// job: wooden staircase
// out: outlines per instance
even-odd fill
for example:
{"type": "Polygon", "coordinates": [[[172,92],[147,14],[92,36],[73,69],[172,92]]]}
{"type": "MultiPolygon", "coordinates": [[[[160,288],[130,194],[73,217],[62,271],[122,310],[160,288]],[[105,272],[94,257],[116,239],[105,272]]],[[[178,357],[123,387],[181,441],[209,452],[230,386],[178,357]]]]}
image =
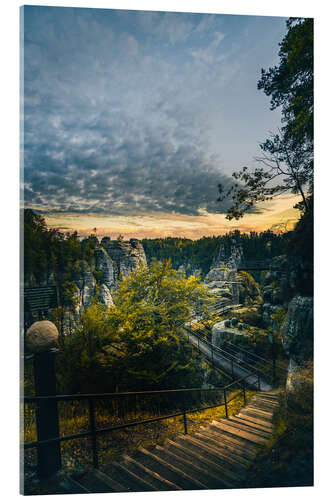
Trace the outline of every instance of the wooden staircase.
{"type": "Polygon", "coordinates": [[[85,493],[158,491],[237,488],[246,487],[245,481],[248,467],[253,461],[260,446],[265,444],[271,436],[273,415],[279,404],[279,391],[256,393],[247,405],[235,416],[210,423],[190,435],[178,435],[175,439],[167,441],[163,447],[157,445],[152,449],[139,448],[132,456],[124,455],[120,461],[86,473],[80,477],[64,479],[58,487],[56,493],[85,493]]]}

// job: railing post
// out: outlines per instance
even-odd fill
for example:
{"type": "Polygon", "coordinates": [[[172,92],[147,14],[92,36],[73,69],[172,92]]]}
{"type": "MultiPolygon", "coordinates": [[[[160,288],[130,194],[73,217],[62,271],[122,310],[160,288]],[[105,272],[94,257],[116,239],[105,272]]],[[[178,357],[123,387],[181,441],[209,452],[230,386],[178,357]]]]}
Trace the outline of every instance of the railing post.
{"type": "Polygon", "coordinates": [[[228,406],[226,394],[226,389],[222,390],[224,391],[224,397],[225,413],[227,419],[228,417],[228,406]]]}
{"type": "Polygon", "coordinates": [[[274,388],[276,385],[276,357],[275,340],[275,336],[273,331],[272,340],[272,350],[273,372],[273,378],[272,383],[274,388]]]}
{"type": "Polygon", "coordinates": [[[245,382],[243,379],[243,388],[242,386],[243,390],[243,394],[244,406],[246,405],[246,393],[245,386],[245,382]]]}
{"type": "MultiPolygon", "coordinates": [[[[34,356],[34,370],[35,388],[36,396],[56,396],[55,351],[51,352],[37,353],[34,356]]],[[[41,401],[37,402],[36,413],[37,439],[40,441],[59,437],[59,422],[57,401],[51,400],[41,401]]],[[[50,443],[51,444],[39,445],[37,448],[37,459],[38,461],[37,470],[39,478],[46,478],[56,473],[61,467],[61,461],[60,442],[50,443]]]]}
{"type": "Polygon", "coordinates": [[[95,409],[94,400],[90,397],[88,401],[89,403],[89,414],[90,426],[90,430],[93,434],[92,435],[93,457],[93,462],[95,470],[96,468],[97,470],[99,466],[98,461],[98,447],[96,435],[95,414],[95,409]]]}
{"type": "MultiPolygon", "coordinates": [[[[59,334],[55,325],[49,321],[39,321],[32,324],[28,330],[26,336],[26,349],[34,354],[34,372],[35,392],[36,396],[56,396],[56,390],[55,356],[58,351],[56,347],[59,338],[59,334]]],[[[36,416],[37,440],[41,441],[59,437],[59,422],[57,401],[53,399],[45,399],[38,402],[36,406],[36,416]]],[[[37,446],[37,472],[40,479],[43,479],[56,473],[61,467],[61,458],[60,441],[50,443],[37,446]]]]}
{"type": "Polygon", "coordinates": [[[187,422],[186,411],[184,410],[183,416],[184,430],[184,434],[187,435],[188,433],[187,426],[187,422]]]}

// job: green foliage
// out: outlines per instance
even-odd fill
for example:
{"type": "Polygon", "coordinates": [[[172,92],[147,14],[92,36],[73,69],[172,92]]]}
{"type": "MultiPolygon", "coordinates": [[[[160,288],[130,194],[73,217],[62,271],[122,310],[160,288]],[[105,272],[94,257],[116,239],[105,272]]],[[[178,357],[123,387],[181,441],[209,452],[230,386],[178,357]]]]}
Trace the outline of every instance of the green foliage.
{"type": "Polygon", "coordinates": [[[253,232],[248,234],[242,233],[236,230],[222,236],[204,237],[195,241],[183,238],[171,238],[173,237],[150,239],[143,239],[142,242],[148,262],[151,262],[153,258],[160,260],[170,259],[173,267],[177,269],[182,265],[185,267],[187,276],[195,269],[200,269],[203,275],[207,274],[214,259],[218,256],[221,246],[224,246],[226,255],[230,256],[232,246],[235,243],[242,246],[244,253],[248,259],[257,259],[259,254],[262,259],[275,256],[284,253],[287,239],[285,235],[280,235],[267,231],[261,233],[253,232]],[[191,271],[186,270],[190,265],[191,271]]]}
{"type": "MultiPolygon", "coordinates": [[[[23,214],[24,216],[24,273],[25,279],[29,279],[33,275],[39,284],[46,274],[53,272],[59,285],[65,282],[70,282],[77,278],[81,273],[81,261],[85,261],[92,265],[94,254],[94,249],[98,241],[94,235],[80,241],[77,232],[65,234],[55,229],[48,229],[45,222],[44,218],[30,209],[25,209],[23,214]]],[[[68,299],[66,292],[64,292],[66,297],[68,299]]]]}
{"type": "Polygon", "coordinates": [[[63,306],[68,307],[74,311],[75,307],[79,304],[79,297],[76,295],[77,291],[77,286],[75,282],[73,281],[64,281],[61,286],[62,299],[63,306]]]}
{"type": "Polygon", "coordinates": [[[192,348],[184,338],[182,332],[182,324],[188,321],[195,307],[202,305],[207,293],[199,279],[192,276],[188,278],[172,269],[170,260],[162,263],[154,261],[147,267],[142,265],[121,281],[114,296],[115,307],[107,309],[97,301],[88,307],[82,317],[82,326],[79,331],[65,339],[65,348],[59,357],[62,376],[61,386],[63,390],[74,392],[92,391],[94,392],[150,389],[201,386],[203,378],[203,368],[200,362],[193,360],[192,348]]]}
{"type": "Polygon", "coordinates": [[[279,65],[267,70],[262,69],[261,79],[258,83],[258,89],[262,89],[271,99],[271,110],[281,106],[285,125],[284,130],[286,137],[292,138],[295,143],[313,143],[313,19],[291,18],[287,21],[287,33],[280,44],[280,49],[279,53],[280,61],[279,65]]]}
{"type": "Polygon", "coordinates": [[[112,341],[112,336],[106,328],[106,324],[105,307],[100,303],[96,303],[89,306],[81,316],[81,326],[75,334],[65,337],[64,345],[57,359],[57,371],[59,386],[59,392],[102,392],[108,388],[103,381],[107,374],[103,366],[105,352],[103,348],[112,341]]]}
{"type": "Polygon", "coordinates": [[[282,307],[278,309],[277,312],[273,313],[271,317],[274,323],[276,330],[279,331],[284,321],[286,316],[286,312],[284,308],[282,308],[282,307]]]}

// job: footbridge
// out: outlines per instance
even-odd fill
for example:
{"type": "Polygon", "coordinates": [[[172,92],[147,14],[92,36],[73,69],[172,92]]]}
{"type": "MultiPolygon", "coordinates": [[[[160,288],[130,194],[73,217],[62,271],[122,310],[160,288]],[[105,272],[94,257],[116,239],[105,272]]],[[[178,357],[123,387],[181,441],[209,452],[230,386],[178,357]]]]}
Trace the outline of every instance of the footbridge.
{"type": "MultiPolygon", "coordinates": [[[[248,387],[256,388],[257,390],[270,391],[275,385],[278,375],[286,374],[287,370],[274,360],[270,360],[256,354],[227,340],[224,341],[223,348],[215,345],[210,342],[207,337],[211,332],[211,328],[202,323],[199,324],[200,317],[191,321],[183,326],[187,340],[215,367],[228,373],[233,379],[240,378],[245,380],[248,387]]],[[[217,305],[212,306],[211,312],[214,311],[219,313],[228,312],[237,308],[241,307],[241,305],[228,304],[223,306],[217,305]]]]}

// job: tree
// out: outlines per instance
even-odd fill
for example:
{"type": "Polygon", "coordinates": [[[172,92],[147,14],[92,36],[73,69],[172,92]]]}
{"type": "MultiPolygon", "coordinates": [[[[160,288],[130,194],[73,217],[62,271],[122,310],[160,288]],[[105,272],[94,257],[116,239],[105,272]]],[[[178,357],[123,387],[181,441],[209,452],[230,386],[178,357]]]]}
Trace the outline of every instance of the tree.
{"type": "Polygon", "coordinates": [[[190,319],[193,310],[207,297],[207,291],[198,278],[192,277],[186,279],[183,274],[172,269],[170,262],[155,262],[147,266],[139,267],[121,281],[114,296],[115,307],[107,308],[95,300],[82,315],[82,326],[74,335],[65,337],[65,345],[60,356],[61,376],[61,387],[63,391],[80,392],[105,392],[201,386],[203,379],[203,367],[193,355],[193,350],[183,334],[182,325],[190,319]]]}
{"type": "Polygon", "coordinates": [[[301,195],[303,201],[295,207],[307,211],[309,207],[309,200],[307,194],[313,190],[313,150],[306,145],[297,143],[283,135],[282,130],[272,136],[260,145],[262,155],[254,159],[262,166],[256,168],[253,172],[249,172],[246,166],[240,171],[232,174],[234,178],[243,184],[234,184],[224,195],[221,184],[219,187],[220,200],[232,197],[233,203],[227,212],[226,219],[240,219],[248,211],[252,209],[256,203],[267,201],[278,195],[288,192],[301,195]]]}
{"type": "Polygon", "coordinates": [[[182,334],[182,328],[184,323],[189,320],[194,310],[207,296],[205,288],[198,278],[192,276],[186,279],[183,273],[172,270],[170,261],[159,262],[154,261],[148,266],[141,266],[121,281],[114,299],[116,307],[108,309],[108,319],[110,331],[117,332],[118,344],[125,356],[118,358],[119,364],[117,379],[120,387],[131,387],[136,390],[158,388],[190,387],[196,384],[201,385],[203,373],[192,359],[192,349],[182,334]]]}
{"type": "Polygon", "coordinates": [[[282,107],[282,128],[259,146],[263,155],[254,159],[261,165],[250,173],[246,167],[232,175],[238,181],[225,194],[221,183],[218,187],[219,193],[219,201],[232,197],[232,204],[227,213],[227,219],[240,219],[246,211],[253,210],[256,203],[270,200],[274,197],[285,192],[290,192],[301,195],[303,201],[295,206],[305,212],[309,210],[310,201],[313,191],[313,19],[290,18],[287,22],[288,32],[280,44],[280,64],[266,70],[262,69],[261,78],[258,83],[258,89],[262,89],[271,99],[271,109],[282,107]],[[277,179],[282,177],[282,182],[278,183],[277,179]]]}
{"type": "Polygon", "coordinates": [[[280,44],[280,65],[266,70],[262,69],[261,78],[258,83],[258,89],[262,89],[266,95],[271,96],[271,110],[282,106],[283,121],[286,125],[283,130],[286,138],[296,143],[313,143],[313,19],[291,18],[286,23],[288,31],[280,44]]]}

